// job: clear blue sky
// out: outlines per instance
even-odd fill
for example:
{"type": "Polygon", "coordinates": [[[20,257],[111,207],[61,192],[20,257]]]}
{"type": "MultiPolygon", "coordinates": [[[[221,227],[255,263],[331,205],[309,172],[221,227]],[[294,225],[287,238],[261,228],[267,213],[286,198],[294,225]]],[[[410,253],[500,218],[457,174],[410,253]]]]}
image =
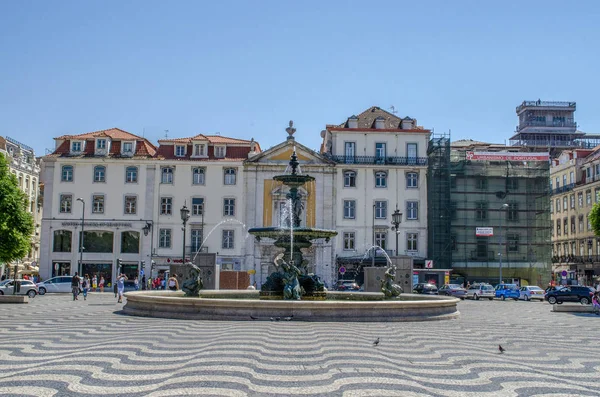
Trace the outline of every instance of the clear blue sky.
{"type": "Polygon", "coordinates": [[[116,127],[145,136],[155,143],[168,128],[170,138],[214,133],[259,141],[263,150],[284,140],[288,120],[295,120],[298,141],[316,150],[320,145],[320,132],[326,124],[339,123],[373,105],[388,108],[393,104],[401,117],[415,117],[422,126],[441,132],[451,130],[453,140],[464,138],[501,142],[510,137],[517,123],[515,107],[524,100],[577,100],[576,119],[583,131],[600,134],[600,1],[355,1],[28,1],[0,1],[0,135],[8,135],[34,147],[38,155],[54,145],[53,137],[116,127]]]}

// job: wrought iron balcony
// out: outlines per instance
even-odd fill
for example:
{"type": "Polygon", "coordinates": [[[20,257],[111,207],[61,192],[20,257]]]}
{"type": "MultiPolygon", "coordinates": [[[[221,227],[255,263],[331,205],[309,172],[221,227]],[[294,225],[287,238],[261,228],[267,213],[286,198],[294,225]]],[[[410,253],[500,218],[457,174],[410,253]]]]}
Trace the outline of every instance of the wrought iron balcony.
{"type": "Polygon", "coordinates": [[[570,255],[565,255],[561,256],[552,256],[552,263],[591,263],[600,262],[600,255],[586,255],[582,256],[570,255]]]}
{"type": "Polygon", "coordinates": [[[329,155],[328,157],[332,160],[338,163],[349,164],[358,164],[381,165],[389,165],[424,166],[428,164],[428,157],[401,157],[387,156],[383,157],[379,156],[349,156],[329,155]]]}
{"type": "Polygon", "coordinates": [[[572,183],[562,186],[561,186],[552,190],[551,195],[558,194],[570,191],[576,186],[574,185],[576,184],[572,183]]]}

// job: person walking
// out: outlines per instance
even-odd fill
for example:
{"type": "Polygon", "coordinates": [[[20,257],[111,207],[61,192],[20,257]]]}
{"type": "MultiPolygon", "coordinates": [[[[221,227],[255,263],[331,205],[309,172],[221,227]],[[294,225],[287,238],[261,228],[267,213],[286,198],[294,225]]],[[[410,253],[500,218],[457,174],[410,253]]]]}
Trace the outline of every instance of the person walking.
{"type": "Polygon", "coordinates": [[[176,277],[175,275],[171,275],[171,276],[168,280],[168,285],[169,289],[173,291],[177,291],[179,288],[178,282],[176,277]]]}
{"type": "Polygon", "coordinates": [[[104,292],[104,290],[105,280],[103,276],[101,276],[100,278],[99,285],[98,283],[100,290],[100,292],[104,292]]]}
{"type": "Polygon", "coordinates": [[[134,288],[137,292],[139,289],[139,281],[137,275],[134,279],[134,288]]]}
{"type": "Polygon", "coordinates": [[[98,283],[97,276],[98,275],[94,274],[92,279],[92,283],[91,287],[95,293],[96,292],[98,291],[98,283]]]}
{"type": "Polygon", "coordinates": [[[78,276],[78,272],[76,272],[72,279],[71,287],[72,287],[73,300],[78,300],[79,291],[80,277],[78,276]]]}
{"type": "Polygon", "coordinates": [[[88,291],[90,287],[90,279],[88,274],[86,274],[82,282],[82,288],[84,300],[87,300],[87,297],[88,291]]]}
{"type": "Polygon", "coordinates": [[[118,303],[122,303],[122,299],[124,291],[124,282],[129,279],[128,278],[125,274],[121,274],[117,279],[115,286],[118,296],[118,303]]]}

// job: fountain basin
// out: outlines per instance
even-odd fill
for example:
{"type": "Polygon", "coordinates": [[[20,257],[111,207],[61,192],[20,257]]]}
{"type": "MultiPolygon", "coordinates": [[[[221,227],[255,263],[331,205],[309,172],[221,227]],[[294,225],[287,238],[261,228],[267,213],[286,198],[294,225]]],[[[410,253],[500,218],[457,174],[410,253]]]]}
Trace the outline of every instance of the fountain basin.
{"type": "Polygon", "coordinates": [[[316,301],[300,300],[259,300],[259,291],[251,290],[202,290],[199,298],[185,297],[182,291],[135,291],[126,293],[127,302],[123,309],[125,314],[138,316],[198,320],[224,320],[247,321],[253,317],[267,321],[271,318],[293,316],[293,321],[338,322],[389,322],[442,320],[456,318],[460,314],[457,307],[458,299],[452,297],[409,294],[401,294],[400,299],[384,300],[382,293],[369,293],[327,292],[327,300],[316,301]]]}
{"type": "MultiPolygon", "coordinates": [[[[315,239],[324,238],[328,239],[337,235],[337,231],[333,230],[313,228],[303,227],[293,227],[293,234],[295,238],[300,236],[305,237],[310,240],[315,239]]],[[[253,235],[256,237],[277,239],[280,238],[286,239],[290,233],[290,228],[272,227],[262,227],[258,228],[252,228],[248,229],[248,233],[253,235]]]]}

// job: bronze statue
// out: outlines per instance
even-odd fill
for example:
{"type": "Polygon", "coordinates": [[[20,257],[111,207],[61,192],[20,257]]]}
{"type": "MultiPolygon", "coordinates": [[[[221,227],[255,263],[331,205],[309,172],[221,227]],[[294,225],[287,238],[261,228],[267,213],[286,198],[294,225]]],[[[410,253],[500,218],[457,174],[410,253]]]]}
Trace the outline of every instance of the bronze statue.
{"type": "Polygon", "coordinates": [[[281,267],[283,271],[282,275],[284,286],[283,292],[283,296],[285,300],[301,300],[302,291],[298,278],[302,273],[293,263],[287,263],[283,258],[279,257],[277,261],[281,267]]]}
{"type": "Polygon", "coordinates": [[[181,289],[185,292],[185,296],[190,297],[198,297],[200,291],[203,287],[203,283],[200,274],[200,269],[195,265],[191,263],[188,263],[189,266],[191,266],[190,273],[190,277],[183,282],[181,289]]]}
{"type": "Polygon", "coordinates": [[[386,298],[394,298],[400,295],[403,291],[402,287],[394,283],[395,278],[396,266],[392,265],[386,270],[385,274],[385,279],[381,281],[381,292],[384,294],[386,298]]]}

